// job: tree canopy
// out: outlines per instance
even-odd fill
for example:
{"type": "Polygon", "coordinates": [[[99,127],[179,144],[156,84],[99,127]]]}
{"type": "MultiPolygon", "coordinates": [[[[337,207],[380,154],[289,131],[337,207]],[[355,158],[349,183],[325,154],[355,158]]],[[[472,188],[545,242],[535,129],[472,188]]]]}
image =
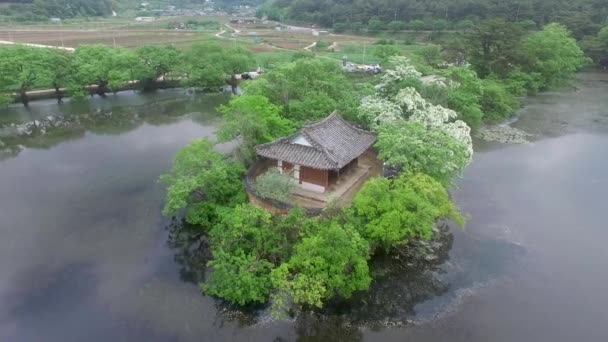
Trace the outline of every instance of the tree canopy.
{"type": "Polygon", "coordinates": [[[270,102],[283,108],[282,116],[298,124],[308,121],[318,120],[325,117],[336,109],[348,118],[355,112],[358,100],[354,91],[352,83],[347,80],[338,64],[332,61],[319,59],[303,58],[278,67],[265,74],[263,78],[245,85],[244,90],[246,95],[259,95],[267,97],[270,102]]]}
{"type": "Polygon", "coordinates": [[[137,56],[131,50],[116,48],[112,48],[106,45],[98,44],[93,45],[82,45],[77,48],[74,54],[72,65],[73,71],[69,86],[70,92],[74,97],[82,97],[86,95],[86,87],[93,84],[97,85],[97,94],[102,96],[111,89],[115,90],[124,85],[129,81],[134,79],[134,71],[138,64],[137,56]]]}
{"type": "Polygon", "coordinates": [[[220,142],[224,142],[239,138],[241,143],[239,147],[240,155],[245,161],[250,161],[255,157],[255,153],[254,149],[256,145],[273,141],[277,138],[291,134],[294,130],[294,126],[292,122],[282,117],[282,108],[271,103],[266,97],[258,95],[246,95],[232,98],[228,104],[219,107],[219,111],[223,114],[224,120],[218,132],[218,137],[220,142]]]}
{"type": "Polygon", "coordinates": [[[431,239],[433,227],[438,219],[450,218],[462,225],[464,221],[461,215],[450,199],[447,190],[438,182],[431,177],[420,173],[409,173],[392,180],[385,178],[374,178],[368,181],[356,195],[348,212],[349,220],[362,236],[368,240],[373,247],[379,247],[389,250],[394,247],[402,245],[414,238],[431,239]]]}
{"type": "Polygon", "coordinates": [[[319,228],[317,234],[304,238],[300,244],[296,245],[294,254],[288,261],[272,271],[272,283],[280,291],[289,294],[295,304],[320,308],[327,300],[335,297],[344,298],[350,298],[354,292],[364,290],[369,287],[371,279],[367,262],[369,258],[369,244],[351,227],[347,225],[343,226],[335,222],[330,222],[319,228]]]}
{"type": "Polygon", "coordinates": [[[208,227],[215,221],[217,214],[217,207],[232,206],[244,202],[246,198],[241,179],[244,174],[244,169],[240,163],[227,160],[224,155],[213,150],[213,145],[209,140],[203,139],[195,142],[185,147],[177,153],[172,169],[168,174],[161,176],[161,181],[167,185],[167,192],[166,201],[163,211],[164,215],[174,215],[184,208],[187,212],[186,219],[189,223],[208,227]]]}
{"type": "Polygon", "coordinates": [[[51,83],[55,79],[53,59],[54,52],[46,49],[42,49],[18,45],[14,45],[0,48],[0,92],[10,92],[14,91],[20,93],[21,99],[24,105],[28,105],[28,100],[26,92],[37,86],[43,86],[51,83]]]}
{"type": "Polygon", "coordinates": [[[393,124],[384,125],[379,128],[378,140],[375,146],[380,152],[379,157],[387,164],[400,170],[408,172],[419,172],[429,175],[445,186],[450,185],[453,179],[460,176],[470,160],[470,156],[467,147],[443,130],[436,128],[428,129],[418,122],[401,121],[393,124]]]}

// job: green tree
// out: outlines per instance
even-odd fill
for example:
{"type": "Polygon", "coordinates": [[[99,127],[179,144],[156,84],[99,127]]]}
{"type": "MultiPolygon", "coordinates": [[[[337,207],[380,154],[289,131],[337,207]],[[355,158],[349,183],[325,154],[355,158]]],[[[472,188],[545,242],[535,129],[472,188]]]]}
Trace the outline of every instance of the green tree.
{"type": "Polygon", "coordinates": [[[368,22],[368,28],[369,32],[376,33],[385,29],[386,29],[386,27],[385,23],[380,20],[376,19],[370,19],[368,22]]]}
{"type": "Polygon", "coordinates": [[[295,253],[288,261],[272,271],[272,280],[274,287],[282,293],[289,295],[295,304],[320,308],[329,300],[335,297],[348,299],[356,291],[366,290],[371,282],[367,261],[369,257],[369,244],[350,226],[342,226],[335,222],[329,222],[319,229],[316,234],[304,238],[295,248],[295,253]]]}
{"type": "Polygon", "coordinates": [[[449,186],[454,178],[460,176],[462,172],[469,162],[470,156],[466,146],[441,129],[429,129],[420,123],[408,121],[398,121],[392,124],[383,125],[378,130],[378,140],[375,146],[379,152],[379,157],[388,165],[409,173],[423,173],[432,177],[445,186],[449,186]]]}
{"type": "Polygon", "coordinates": [[[155,89],[157,80],[162,77],[164,78],[165,76],[176,69],[180,61],[180,52],[172,46],[164,46],[146,45],[137,49],[136,52],[139,62],[135,71],[135,78],[140,81],[140,85],[145,89],[155,89]]]}
{"type": "Polygon", "coordinates": [[[183,60],[180,66],[180,70],[185,76],[186,80],[186,84],[199,87],[216,89],[225,84],[226,77],[219,63],[223,56],[223,48],[216,43],[210,42],[193,44],[190,50],[185,51],[183,55],[183,60]]]}
{"type": "Polygon", "coordinates": [[[130,50],[119,48],[112,48],[105,45],[96,44],[94,45],[81,45],[75,50],[72,66],[72,76],[68,87],[72,96],[79,98],[85,96],[87,87],[93,84],[97,86],[96,94],[103,97],[110,90],[115,91],[129,82],[134,79],[134,70],[138,64],[137,56],[130,50]]]}
{"type": "Polygon", "coordinates": [[[68,86],[72,71],[71,67],[73,55],[67,51],[59,50],[52,50],[51,57],[51,64],[53,67],[52,82],[51,80],[52,85],[55,90],[56,96],[58,103],[62,103],[63,94],[60,88],[64,88],[68,86]]]}
{"type": "Polygon", "coordinates": [[[209,234],[214,259],[208,265],[213,268],[211,275],[201,287],[206,293],[222,298],[232,303],[243,305],[256,302],[261,303],[266,301],[272,289],[270,278],[271,270],[283,262],[287,261],[293,252],[294,245],[302,232],[309,231],[308,226],[316,225],[316,219],[307,218],[303,210],[294,209],[284,216],[272,216],[269,212],[249,204],[242,204],[232,208],[222,208],[218,210],[219,216],[209,234]]]}
{"type": "Polygon", "coordinates": [[[467,123],[474,130],[480,127],[483,118],[483,114],[480,103],[483,95],[483,91],[482,82],[474,71],[468,68],[460,67],[451,67],[445,71],[444,75],[455,84],[452,89],[448,93],[447,106],[458,113],[460,119],[467,123]]]}
{"type": "Polygon", "coordinates": [[[586,63],[586,59],[583,52],[578,46],[576,41],[571,35],[567,28],[559,24],[553,23],[544,27],[542,31],[533,33],[525,39],[522,45],[522,50],[526,60],[524,64],[524,70],[531,72],[539,72],[543,79],[543,84],[547,87],[558,85],[570,77],[586,63]]]}
{"type": "Polygon", "coordinates": [[[400,52],[399,48],[394,45],[388,45],[384,44],[382,45],[377,45],[374,49],[374,53],[373,51],[374,56],[378,57],[385,63],[390,57],[399,55],[401,53],[400,52]]]}
{"type": "Polygon", "coordinates": [[[246,254],[255,256],[259,260],[265,260],[275,265],[285,261],[292,254],[292,249],[305,218],[303,212],[294,209],[286,216],[273,216],[268,212],[246,202],[233,208],[222,208],[218,211],[219,217],[209,234],[213,250],[221,250],[233,254],[242,251],[246,254]]]}
{"type": "Polygon", "coordinates": [[[482,81],[482,96],[480,104],[486,121],[493,122],[499,122],[511,116],[519,107],[519,102],[507,89],[503,84],[496,80],[490,79],[486,79],[482,81]]]}
{"type": "Polygon", "coordinates": [[[190,223],[208,227],[216,221],[218,208],[233,206],[246,200],[241,180],[245,170],[241,164],[227,160],[224,155],[213,150],[213,144],[208,140],[204,139],[196,141],[180,150],[175,158],[172,170],[167,174],[160,177],[161,181],[167,185],[167,194],[163,214],[168,215],[176,215],[181,209],[186,209],[186,221],[190,223]]]}
{"type": "Polygon", "coordinates": [[[447,29],[448,25],[448,22],[444,19],[437,19],[433,21],[433,31],[439,33],[447,29]]]}
{"type": "Polygon", "coordinates": [[[412,30],[417,31],[421,31],[425,29],[426,24],[422,21],[423,20],[418,19],[411,21],[409,24],[409,28],[412,30]]]}
{"type": "Polygon", "coordinates": [[[443,60],[440,47],[436,45],[427,45],[416,51],[416,54],[422,58],[425,63],[432,67],[437,67],[443,60]]]}
{"type": "Polygon", "coordinates": [[[402,21],[391,21],[387,26],[387,28],[391,31],[395,33],[400,31],[404,30],[405,26],[405,23],[402,21]]]}
{"type": "Polygon", "coordinates": [[[242,250],[235,253],[228,253],[220,250],[213,253],[214,259],[207,264],[214,269],[205,284],[201,284],[201,288],[205,293],[222,298],[233,304],[244,305],[252,303],[262,303],[266,301],[272,288],[272,284],[270,276],[273,265],[267,261],[258,259],[254,255],[244,253],[242,250]]]}
{"type": "Polygon", "coordinates": [[[190,85],[207,88],[217,88],[227,83],[232,87],[233,94],[236,90],[238,84],[237,74],[250,70],[255,66],[255,61],[249,51],[239,47],[225,49],[215,42],[195,43],[191,49],[184,53],[184,61],[182,67],[190,85]]]}
{"type": "Polygon", "coordinates": [[[347,118],[355,117],[356,109],[358,105],[359,99],[352,83],[345,77],[343,72],[336,62],[322,59],[312,59],[306,58],[297,60],[291,63],[282,65],[265,74],[262,78],[245,84],[244,91],[245,95],[261,95],[267,97],[270,102],[283,108],[283,117],[288,119],[298,124],[323,118],[335,110],[339,110],[347,118]]]}
{"type": "Polygon", "coordinates": [[[467,48],[471,64],[482,79],[491,74],[495,74],[502,77],[507,75],[518,61],[520,57],[518,53],[520,46],[521,39],[524,33],[520,26],[514,23],[501,19],[494,18],[480,23],[473,27],[471,31],[467,34],[467,48]]]}
{"type": "Polygon", "coordinates": [[[36,86],[49,86],[52,81],[54,67],[51,63],[51,52],[46,49],[17,45],[0,48],[0,93],[9,93],[8,98],[13,91],[18,93],[24,106],[28,106],[29,100],[27,92],[36,86]]]}
{"type": "Polygon", "coordinates": [[[220,142],[226,142],[239,137],[241,141],[239,149],[242,158],[246,161],[251,161],[255,156],[255,146],[259,144],[270,142],[280,137],[291,134],[294,130],[294,125],[288,120],[281,116],[281,107],[272,104],[266,97],[258,95],[246,95],[233,98],[227,105],[223,105],[219,107],[219,111],[224,114],[224,121],[218,133],[218,138],[220,142]]]}
{"type": "Polygon", "coordinates": [[[386,250],[406,244],[409,240],[417,238],[428,239],[432,237],[433,228],[437,220],[449,218],[462,225],[464,221],[461,215],[451,200],[447,191],[441,184],[428,175],[420,174],[404,174],[395,179],[378,178],[370,179],[356,195],[351,206],[347,211],[349,220],[357,229],[361,235],[374,247],[380,247],[386,250]]]}
{"type": "Polygon", "coordinates": [[[333,25],[333,29],[335,33],[340,33],[344,32],[348,29],[349,25],[345,23],[336,23],[333,25]]]}

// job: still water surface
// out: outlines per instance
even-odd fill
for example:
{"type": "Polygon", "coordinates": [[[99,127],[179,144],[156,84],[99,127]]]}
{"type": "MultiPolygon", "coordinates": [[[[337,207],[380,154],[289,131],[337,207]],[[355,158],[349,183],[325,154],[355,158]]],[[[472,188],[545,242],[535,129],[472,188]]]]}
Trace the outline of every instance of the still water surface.
{"type": "Polygon", "coordinates": [[[0,341],[361,341],[608,341],[608,230],[604,219],[608,206],[608,80],[605,74],[584,73],[575,88],[530,98],[514,126],[536,135],[530,145],[504,145],[479,143],[474,161],[453,193],[460,207],[471,217],[464,231],[455,228],[443,234],[441,251],[433,262],[411,265],[389,277],[377,276],[378,281],[370,295],[325,317],[305,316],[290,322],[272,322],[265,309],[245,318],[226,309],[219,301],[201,295],[190,272],[205,261],[192,256],[192,246],[168,244],[171,221],[160,214],[164,190],[157,177],[168,170],[175,152],[196,138],[213,136],[218,120],[214,108],[227,99],[219,95],[188,97],[175,89],[152,95],[122,94],[80,105],[67,103],[59,107],[51,101],[35,102],[28,111],[18,106],[0,110],[0,213],[0,341]],[[11,136],[14,126],[51,115],[71,123],[23,138],[11,136]]]}

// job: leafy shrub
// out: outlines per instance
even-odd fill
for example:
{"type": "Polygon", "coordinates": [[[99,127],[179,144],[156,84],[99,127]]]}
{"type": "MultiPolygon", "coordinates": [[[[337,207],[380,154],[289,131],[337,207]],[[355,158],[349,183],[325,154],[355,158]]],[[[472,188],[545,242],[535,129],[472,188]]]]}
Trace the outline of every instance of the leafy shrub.
{"type": "Polygon", "coordinates": [[[498,122],[511,116],[519,107],[519,103],[515,96],[508,91],[506,87],[497,81],[492,79],[486,79],[482,81],[483,91],[481,101],[481,107],[484,114],[484,118],[488,121],[493,122],[498,122]]]}
{"type": "Polygon", "coordinates": [[[462,225],[464,220],[451,200],[447,191],[441,184],[426,174],[405,174],[391,181],[386,178],[375,178],[368,181],[353,199],[352,207],[348,209],[348,219],[364,238],[374,247],[380,247],[387,250],[405,243],[410,239],[416,238],[431,239],[433,227],[437,219],[450,218],[462,225]]]}
{"type": "Polygon", "coordinates": [[[261,197],[273,199],[278,201],[285,202],[290,198],[295,188],[295,184],[293,178],[288,174],[279,172],[279,170],[273,168],[258,176],[254,183],[254,192],[261,197]]]}
{"type": "Polygon", "coordinates": [[[333,26],[333,31],[337,33],[341,33],[346,31],[348,28],[348,24],[344,23],[335,23],[333,26]]]}

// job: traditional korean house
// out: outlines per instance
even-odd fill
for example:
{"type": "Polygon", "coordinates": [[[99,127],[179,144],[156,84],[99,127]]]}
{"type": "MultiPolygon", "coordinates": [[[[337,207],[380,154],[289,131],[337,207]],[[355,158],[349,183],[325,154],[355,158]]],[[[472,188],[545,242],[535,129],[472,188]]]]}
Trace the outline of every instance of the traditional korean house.
{"type": "Polygon", "coordinates": [[[289,172],[301,187],[307,190],[323,193],[333,184],[339,182],[341,174],[346,173],[349,169],[357,166],[359,157],[369,150],[376,140],[376,136],[371,132],[360,129],[341,118],[335,111],[328,117],[322,120],[305,126],[292,136],[281,138],[275,141],[257,146],[256,151],[259,156],[268,160],[282,172],[289,172]]]}

